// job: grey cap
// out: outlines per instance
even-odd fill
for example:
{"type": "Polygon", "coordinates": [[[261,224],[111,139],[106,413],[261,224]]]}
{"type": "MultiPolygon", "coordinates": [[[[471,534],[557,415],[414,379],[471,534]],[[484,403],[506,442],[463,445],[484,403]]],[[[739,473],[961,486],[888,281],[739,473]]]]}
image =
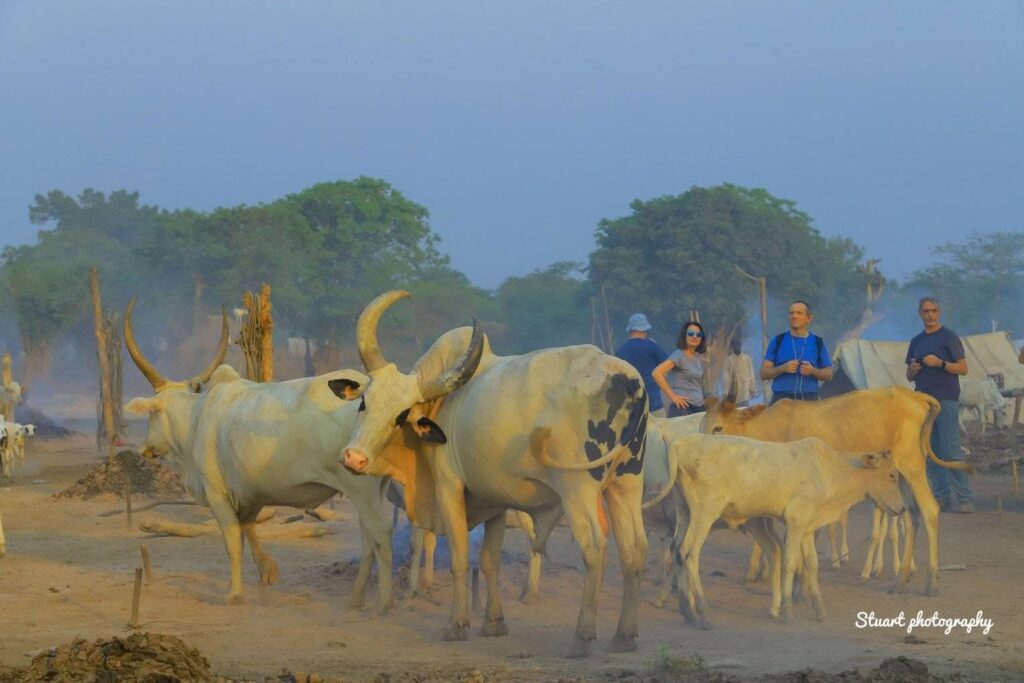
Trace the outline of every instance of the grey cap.
{"type": "Polygon", "coordinates": [[[629,319],[626,328],[626,332],[639,331],[648,331],[652,327],[644,313],[634,313],[629,319]]]}

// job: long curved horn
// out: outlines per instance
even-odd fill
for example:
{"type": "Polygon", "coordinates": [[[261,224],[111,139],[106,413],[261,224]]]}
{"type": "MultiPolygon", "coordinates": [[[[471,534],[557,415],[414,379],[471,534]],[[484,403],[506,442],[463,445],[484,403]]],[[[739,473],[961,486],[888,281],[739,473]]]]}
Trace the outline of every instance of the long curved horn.
{"type": "Polygon", "coordinates": [[[371,373],[389,364],[379,349],[377,337],[377,328],[380,317],[389,307],[399,300],[410,297],[410,292],[402,290],[393,290],[381,294],[368,304],[358,319],[356,333],[358,353],[367,372],[371,373]]]}
{"type": "Polygon", "coordinates": [[[195,381],[202,385],[208,382],[216,368],[223,363],[228,348],[229,338],[229,326],[226,308],[222,306],[222,327],[221,336],[216,356],[207,368],[202,373],[197,376],[195,381]]]}
{"type": "Polygon", "coordinates": [[[147,360],[138,347],[132,329],[132,311],[136,301],[133,296],[126,310],[124,318],[124,342],[130,356],[140,371],[155,390],[158,390],[168,383],[167,379],[160,374],[151,363],[147,360]]]}
{"type": "Polygon", "coordinates": [[[421,381],[420,390],[424,400],[428,401],[448,394],[457,389],[470,379],[476,370],[482,357],[484,334],[477,321],[474,317],[472,335],[466,350],[462,357],[456,365],[438,377],[421,381]]]}
{"type": "Polygon", "coordinates": [[[735,404],[737,400],[738,394],[738,381],[734,375],[731,380],[724,400],[729,403],[735,404]]]}

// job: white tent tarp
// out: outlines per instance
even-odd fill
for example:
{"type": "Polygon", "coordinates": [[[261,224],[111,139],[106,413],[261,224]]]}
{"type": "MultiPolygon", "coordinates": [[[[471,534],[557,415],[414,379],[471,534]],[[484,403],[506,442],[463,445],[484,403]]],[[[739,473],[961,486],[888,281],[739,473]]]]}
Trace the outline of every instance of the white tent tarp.
{"type": "MultiPolygon", "coordinates": [[[[862,389],[897,385],[912,388],[912,383],[907,381],[905,359],[910,342],[878,341],[866,341],[861,338],[845,342],[839,346],[834,355],[835,363],[840,366],[856,389],[862,389]]],[[[1018,350],[1005,331],[962,337],[968,364],[968,378],[983,379],[989,375],[1002,374],[1004,382],[1003,394],[1024,395],[1024,367],[1018,360],[1018,350]]]]}

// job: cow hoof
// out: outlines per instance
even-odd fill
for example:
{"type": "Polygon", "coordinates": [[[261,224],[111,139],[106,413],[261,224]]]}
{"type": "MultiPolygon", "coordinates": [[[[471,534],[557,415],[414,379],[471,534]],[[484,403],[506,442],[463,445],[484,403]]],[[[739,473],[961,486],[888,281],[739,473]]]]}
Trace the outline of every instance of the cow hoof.
{"type": "Polygon", "coordinates": [[[819,613],[816,616],[817,621],[821,622],[825,621],[825,620],[827,616],[827,612],[823,611],[819,613]]]}
{"type": "Polygon", "coordinates": [[[389,609],[394,605],[390,602],[384,604],[378,604],[375,610],[376,615],[382,617],[387,616],[389,609]]]}
{"type": "Polygon", "coordinates": [[[484,622],[480,630],[480,635],[484,637],[498,637],[507,635],[509,631],[504,619],[504,617],[496,620],[489,620],[484,622]]]}
{"type": "Polygon", "coordinates": [[[524,604],[535,604],[540,601],[539,593],[530,591],[524,594],[520,597],[520,601],[524,604]]]}
{"type": "Polygon", "coordinates": [[[621,637],[616,635],[609,643],[605,651],[616,653],[629,652],[633,652],[637,650],[637,646],[636,637],[621,637]]]}
{"type": "Polygon", "coordinates": [[[925,587],[924,595],[928,597],[936,597],[938,594],[938,590],[937,586],[931,585],[925,587]]]}
{"type": "Polygon", "coordinates": [[[448,641],[464,641],[468,640],[468,634],[469,624],[456,624],[447,626],[443,633],[443,640],[448,641]]]}
{"type": "Polygon", "coordinates": [[[272,559],[260,567],[261,583],[264,585],[272,585],[276,584],[279,578],[279,570],[277,564],[272,559]]]}
{"type": "Polygon", "coordinates": [[[777,608],[770,608],[768,611],[769,617],[773,619],[778,620],[780,616],[780,610],[777,608]]]}
{"type": "Polygon", "coordinates": [[[352,610],[359,610],[363,609],[364,605],[364,601],[361,597],[357,599],[355,598],[350,599],[347,604],[348,608],[352,610]]]}
{"type": "Polygon", "coordinates": [[[231,605],[236,605],[244,603],[244,598],[242,593],[229,593],[225,598],[226,604],[231,605]]]}
{"type": "Polygon", "coordinates": [[[705,618],[700,620],[700,626],[701,630],[708,631],[713,630],[713,624],[707,619],[705,618]]]}
{"type": "Polygon", "coordinates": [[[565,655],[568,658],[580,659],[589,657],[591,653],[591,640],[584,640],[577,637],[573,639],[573,641],[565,655]]]}

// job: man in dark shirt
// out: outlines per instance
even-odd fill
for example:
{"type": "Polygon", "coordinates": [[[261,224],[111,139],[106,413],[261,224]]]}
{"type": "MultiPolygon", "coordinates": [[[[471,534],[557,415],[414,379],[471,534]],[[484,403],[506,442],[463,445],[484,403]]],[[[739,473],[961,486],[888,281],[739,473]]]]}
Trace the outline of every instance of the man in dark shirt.
{"type": "MultiPolygon", "coordinates": [[[[960,386],[958,377],[968,372],[963,344],[955,332],[941,325],[939,304],[936,298],[928,296],[920,299],[918,312],[924,324],[924,331],[911,340],[906,357],[907,379],[914,382],[917,391],[930,395],[939,401],[941,409],[932,429],[931,442],[932,449],[940,459],[947,461],[962,461],[958,419],[960,386]]],[[[973,513],[972,496],[966,473],[961,470],[950,470],[936,465],[929,460],[927,464],[928,478],[941,510],[948,512],[954,510],[951,492],[958,498],[958,512],[973,513]]]]}
{"type": "Polygon", "coordinates": [[[630,317],[626,327],[629,338],[615,353],[617,357],[627,361],[639,371],[644,380],[649,402],[650,413],[660,417],[664,417],[663,405],[661,391],[652,376],[652,370],[667,359],[667,356],[657,343],[648,338],[648,332],[652,327],[643,313],[635,313],[630,317]]]}

